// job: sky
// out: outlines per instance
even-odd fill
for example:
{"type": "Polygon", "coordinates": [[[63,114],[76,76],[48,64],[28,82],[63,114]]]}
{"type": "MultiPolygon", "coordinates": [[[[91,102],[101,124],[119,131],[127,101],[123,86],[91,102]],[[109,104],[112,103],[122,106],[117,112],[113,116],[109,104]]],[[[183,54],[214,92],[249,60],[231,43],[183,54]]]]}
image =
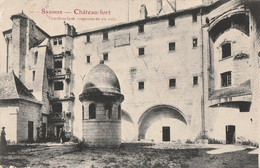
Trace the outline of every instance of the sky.
{"type": "MultiPolygon", "coordinates": [[[[33,20],[34,20],[37,25],[50,35],[64,34],[64,20],[53,20],[58,17],[67,18],[67,17],[76,19],[83,18],[105,18],[106,20],[93,21],[87,20],[66,20],[67,23],[74,25],[77,31],[82,31],[114,24],[136,20],[139,18],[139,12],[141,4],[145,4],[147,8],[148,16],[152,16],[156,14],[156,0],[0,0],[0,61],[0,72],[4,72],[5,68],[6,44],[2,32],[11,28],[12,28],[12,22],[9,18],[14,14],[21,13],[22,11],[33,20]],[[100,12],[101,11],[107,14],[91,14],[93,15],[85,14],[75,14],[73,10],[80,11],[78,10],[96,11],[100,12]],[[42,13],[43,8],[46,11],[62,11],[62,14],[50,14],[42,13]]],[[[178,10],[200,5],[202,0],[177,0],[176,4],[178,10]]],[[[166,3],[165,0],[163,0],[163,3],[166,3]]]]}

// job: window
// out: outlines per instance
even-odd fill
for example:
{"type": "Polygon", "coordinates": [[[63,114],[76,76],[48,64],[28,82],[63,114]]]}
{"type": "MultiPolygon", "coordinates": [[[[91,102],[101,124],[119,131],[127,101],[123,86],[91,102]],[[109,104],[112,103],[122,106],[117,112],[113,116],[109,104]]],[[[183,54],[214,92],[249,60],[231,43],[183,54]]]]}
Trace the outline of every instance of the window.
{"type": "Polygon", "coordinates": [[[38,64],[37,63],[38,56],[38,52],[39,51],[35,52],[34,59],[34,65],[38,64]]]}
{"type": "Polygon", "coordinates": [[[108,60],[108,53],[103,53],[103,60],[106,61],[108,60]]]}
{"type": "Polygon", "coordinates": [[[194,76],[193,79],[193,84],[194,86],[198,85],[198,76],[194,76]]]}
{"type": "Polygon", "coordinates": [[[62,103],[54,103],[53,105],[52,103],[52,108],[53,112],[62,112],[62,103]]]}
{"type": "Polygon", "coordinates": [[[176,87],[176,79],[174,77],[173,79],[169,79],[169,87],[172,88],[176,87]]]}
{"type": "Polygon", "coordinates": [[[82,119],[83,121],[85,119],[84,114],[85,116],[84,110],[84,106],[82,104],[82,119]]]}
{"type": "Polygon", "coordinates": [[[139,82],[138,85],[139,90],[143,90],[144,88],[144,82],[139,82]]]}
{"type": "Polygon", "coordinates": [[[58,41],[59,45],[62,45],[62,38],[60,37],[59,36],[58,41]]]}
{"type": "Polygon", "coordinates": [[[121,120],[121,105],[119,105],[118,108],[118,119],[121,120]]]}
{"type": "Polygon", "coordinates": [[[170,44],[169,42],[169,51],[175,51],[175,42],[171,42],[170,44]]]}
{"type": "Polygon", "coordinates": [[[144,55],[145,51],[143,47],[138,49],[139,51],[139,56],[144,55]]]}
{"type": "Polygon", "coordinates": [[[54,82],[54,90],[63,90],[63,82],[61,81],[56,81],[58,82],[54,82]]]}
{"type": "Polygon", "coordinates": [[[53,40],[53,44],[56,45],[57,45],[57,38],[54,38],[53,40]]]}
{"type": "Polygon", "coordinates": [[[250,112],[250,109],[251,103],[241,103],[240,102],[239,107],[240,112],[250,112]]]}
{"type": "Polygon", "coordinates": [[[103,40],[108,40],[108,33],[106,32],[104,33],[103,34],[103,40]]]}
{"type": "Polygon", "coordinates": [[[228,43],[224,44],[221,46],[222,50],[222,58],[225,58],[231,56],[231,43],[228,43]]]}
{"type": "Polygon", "coordinates": [[[144,25],[139,25],[138,28],[138,33],[143,33],[144,31],[144,25]]]}
{"type": "Polygon", "coordinates": [[[226,87],[231,86],[231,71],[223,73],[221,75],[221,85],[222,87],[226,87]]]}
{"type": "Polygon", "coordinates": [[[169,21],[169,27],[171,27],[175,26],[175,18],[170,18],[169,21]]]}
{"type": "Polygon", "coordinates": [[[197,38],[193,38],[193,48],[195,48],[198,46],[197,42],[198,44],[198,39],[197,38]]]}
{"type": "Polygon", "coordinates": [[[62,68],[62,59],[56,59],[54,62],[54,66],[55,70],[57,68],[62,68]]]}
{"type": "Polygon", "coordinates": [[[86,38],[86,42],[89,43],[90,41],[90,35],[87,35],[86,38]]]}
{"type": "Polygon", "coordinates": [[[35,81],[35,71],[32,71],[32,81],[35,81]]]}
{"type": "Polygon", "coordinates": [[[192,20],[193,22],[197,22],[197,13],[193,13],[195,14],[192,14],[192,20]]]}
{"type": "Polygon", "coordinates": [[[86,59],[86,63],[90,63],[90,56],[87,56],[86,59]]]}
{"type": "Polygon", "coordinates": [[[106,105],[105,103],[105,115],[107,119],[111,119],[112,115],[112,105],[107,103],[106,105]]]}
{"type": "Polygon", "coordinates": [[[89,106],[89,119],[96,119],[96,105],[93,103],[92,102],[89,106]]]}

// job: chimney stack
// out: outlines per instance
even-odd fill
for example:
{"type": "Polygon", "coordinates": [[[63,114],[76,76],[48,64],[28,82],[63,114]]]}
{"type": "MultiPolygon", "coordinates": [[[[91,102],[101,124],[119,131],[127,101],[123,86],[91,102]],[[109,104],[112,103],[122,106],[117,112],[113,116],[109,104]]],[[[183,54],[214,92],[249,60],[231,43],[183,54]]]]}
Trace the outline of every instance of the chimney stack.
{"type": "Polygon", "coordinates": [[[159,14],[162,9],[162,0],[157,0],[157,14],[159,14]]]}
{"type": "Polygon", "coordinates": [[[143,3],[141,6],[140,13],[140,19],[146,19],[148,14],[146,7],[143,3]]]}

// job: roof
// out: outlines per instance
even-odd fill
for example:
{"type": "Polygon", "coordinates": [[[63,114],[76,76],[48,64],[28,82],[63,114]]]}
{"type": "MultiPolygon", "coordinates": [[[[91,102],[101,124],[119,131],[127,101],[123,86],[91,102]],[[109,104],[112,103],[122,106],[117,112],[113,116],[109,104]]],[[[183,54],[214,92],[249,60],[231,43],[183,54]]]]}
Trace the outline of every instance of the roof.
{"type": "Polygon", "coordinates": [[[32,20],[33,19],[31,19],[26,15],[23,13],[23,11],[20,13],[12,15],[10,19],[11,19],[12,21],[13,17],[18,17],[16,16],[21,17],[32,20]]]}
{"type": "Polygon", "coordinates": [[[92,68],[87,77],[87,81],[83,89],[83,93],[87,93],[92,91],[93,89],[96,90],[96,89],[102,92],[119,93],[120,93],[120,86],[119,81],[116,75],[113,70],[104,64],[104,61],[100,61],[100,64],[99,64],[93,68],[92,68]]]}
{"type": "Polygon", "coordinates": [[[12,73],[5,74],[1,74],[0,77],[0,101],[3,100],[10,100],[19,99],[28,101],[39,104],[43,104],[39,101],[38,101],[26,87],[16,76],[13,71],[12,73]]]}
{"type": "Polygon", "coordinates": [[[252,93],[251,88],[251,84],[250,80],[248,80],[245,82],[240,84],[239,86],[233,87],[217,90],[216,89],[210,97],[209,100],[219,99],[229,97],[233,97],[247,95],[251,95],[252,93]]]}

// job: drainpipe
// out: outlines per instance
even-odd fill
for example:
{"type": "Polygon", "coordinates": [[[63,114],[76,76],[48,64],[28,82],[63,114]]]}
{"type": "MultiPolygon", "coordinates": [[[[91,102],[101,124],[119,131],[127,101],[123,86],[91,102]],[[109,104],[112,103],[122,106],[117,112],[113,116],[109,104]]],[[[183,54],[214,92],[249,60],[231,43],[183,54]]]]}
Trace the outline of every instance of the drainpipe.
{"type": "Polygon", "coordinates": [[[205,129],[205,86],[204,81],[205,83],[204,73],[205,75],[204,70],[204,51],[203,38],[204,38],[203,34],[202,17],[202,9],[200,9],[201,26],[201,42],[202,46],[201,44],[202,58],[202,73],[201,71],[202,77],[202,89],[201,106],[201,116],[202,128],[201,126],[202,132],[202,137],[205,137],[206,130],[205,129]]]}

